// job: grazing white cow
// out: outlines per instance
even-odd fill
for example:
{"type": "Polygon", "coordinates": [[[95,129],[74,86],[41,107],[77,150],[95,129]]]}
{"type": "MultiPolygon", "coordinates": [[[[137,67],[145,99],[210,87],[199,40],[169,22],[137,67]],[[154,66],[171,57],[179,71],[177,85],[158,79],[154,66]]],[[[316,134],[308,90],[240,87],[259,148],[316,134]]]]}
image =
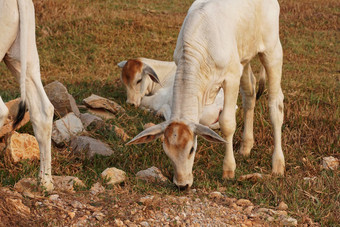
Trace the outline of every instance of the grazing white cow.
{"type": "Polygon", "coordinates": [[[284,158],[281,146],[281,128],[283,121],[283,94],[280,86],[282,67],[282,49],[279,37],[279,3],[275,0],[197,0],[192,4],[184,21],[178,38],[174,56],[177,68],[173,94],[173,102],[170,120],[144,130],[127,144],[145,143],[164,135],[163,149],[173,163],[174,169],[174,183],[180,188],[186,188],[191,186],[193,182],[192,170],[197,143],[197,135],[201,135],[207,140],[226,143],[226,152],[223,164],[223,178],[233,178],[236,166],[233,151],[232,141],[236,126],[235,113],[235,108],[240,86],[243,99],[245,122],[241,151],[243,155],[248,155],[253,145],[253,114],[255,102],[255,78],[251,72],[250,63],[251,59],[258,54],[269,81],[268,85],[270,118],[273,125],[274,135],[274,151],[272,159],[272,173],[284,175],[284,158]],[[215,97],[220,87],[224,89],[224,105],[219,121],[225,140],[207,127],[199,124],[202,108],[211,98],[215,97]]]}
{"type": "MultiPolygon", "coordinates": [[[[176,69],[177,68],[174,62],[162,61],[144,58],[140,58],[136,59],[132,59],[118,63],[118,67],[122,68],[121,76],[121,80],[127,92],[127,102],[141,107],[155,111],[158,115],[163,116],[166,120],[170,120],[173,91],[173,87],[176,69]]],[[[214,129],[219,128],[218,118],[223,106],[223,90],[221,89],[214,101],[214,102],[208,105],[204,106],[202,116],[200,120],[200,123],[214,129]]]]}
{"type": "MultiPolygon", "coordinates": [[[[18,115],[14,124],[14,128],[23,118],[27,104],[29,111],[31,120],[36,138],[38,142],[40,151],[40,169],[39,176],[41,181],[41,185],[48,191],[52,191],[53,187],[51,172],[51,135],[53,115],[54,109],[45,92],[41,83],[39,59],[36,45],[35,32],[35,21],[34,6],[31,0],[0,0],[0,60],[4,60],[5,63],[14,76],[20,81],[21,99],[18,115]]],[[[8,110],[0,97],[0,129],[3,125],[3,121],[7,118],[8,110]]]]}

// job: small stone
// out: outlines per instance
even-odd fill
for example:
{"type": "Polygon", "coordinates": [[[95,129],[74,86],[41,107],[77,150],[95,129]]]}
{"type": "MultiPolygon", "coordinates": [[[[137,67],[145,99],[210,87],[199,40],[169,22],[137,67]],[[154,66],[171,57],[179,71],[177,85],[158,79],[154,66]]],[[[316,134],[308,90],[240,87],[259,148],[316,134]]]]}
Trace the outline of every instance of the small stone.
{"type": "Polygon", "coordinates": [[[141,198],[140,198],[139,202],[144,204],[145,205],[151,203],[154,198],[154,196],[149,195],[141,198]]]}
{"type": "Polygon", "coordinates": [[[89,128],[87,127],[92,127],[96,129],[103,127],[105,123],[100,117],[93,115],[89,113],[85,113],[80,115],[80,118],[83,124],[85,129],[89,128]]]}
{"type": "Polygon", "coordinates": [[[104,98],[94,94],[91,95],[91,96],[83,100],[84,104],[89,107],[91,108],[98,109],[104,109],[110,111],[111,113],[124,112],[126,111],[119,105],[115,102],[111,100],[104,98]]]}
{"type": "Polygon", "coordinates": [[[91,187],[90,192],[90,193],[94,195],[105,192],[105,188],[98,182],[96,183],[91,187]]]}
{"type": "Polygon", "coordinates": [[[108,184],[112,184],[112,185],[121,183],[125,181],[126,179],[126,173],[123,171],[113,167],[112,168],[108,168],[101,173],[102,178],[105,179],[105,178],[109,180],[107,183],[108,184]]]}
{"type": "Polygon", "coordinates": [[[278,210],[287,210],[288,209],[288,205],[282,201],[281,201],[277,207],[278,210]]]}
{"type": "Polygon", "coordinates": [[[253,205],[252,202],[246,199],[240,199],[235,203],[239,206],[248,207],[248,206],[252,206],[253,205]]]}
{"type": "Polygon", "coordinates": [[[75,200],[71,202],[71,206],[74,208],[81,209],[85,206],[84,205],[78,201],[75,200]]]}
{"type": "Polygon", "coordinates": [[[51,201],[55,201],[58,200],[59,196],[58,194],[52,194],[54,195],[50,195],[49,198],[51,201]]]}
{"type": "Polygon", "coordinates": [[[116,126],[114,126],[114,130],[117,136],[120,138],[125,142],[132,137],[130,137],[130,136],[126,134],[124,130],[116,126]]]}
{"type": "Polygon", "coordinates": [[[145,227],[149,227],[151,225],[146,221],[142,221],[140,224],[140,225],[145,227]]]}
{"type": "Polygon", "coordinates": [[[122,227],[126,225],[123,223],[124,222],[119,219],[115,219],[115,223],[118,227],[122,227]]]}
{"type": "Polygon", "coordinates": [[[249,206],[245,208],[244,211],[246,214],[250,214],[254,208],[254,206],[249,206]]]}
{"type": "Polygon", "coordinates": [[[324,169],[336,170],[337,169],[339,165],[339,161],[338,159],[333,157],[334,156],[330,156],[328,157],[324,157],[322,163],[323,170],[324,169]]]}
{"type": "Polygon", "coordinates": [[[240,181],[249,180],[256,181],[263,178],[262,174],[258,173],[252,173],[254,174],[249,174],[240,176],[238,179],[240,181]]]}
{"type": "Polygon", "coordinates": [[[79,178],[71,176],[52,176],[54,182],[55,190],[59,190],[69,192],[71,193],[75,192],[74,189],[75,186],[85,187],[85,185],[79,178]]]}
{"type": "Polygon", "coordinates": [[[59,146],[70,141],[72,136],[74,136],[80,134],[84,129],[83,125],[80,119],[73,113],[69,113],[64,117],[58,120],[53,123],[52,131],[52,135],[51,137],[54,142],[59,146]]]}
{"type": "Polygon", "coordinates": [[[39,146],[37,141],[35,137],[31,135],[25,133],[23,134],[18,133],[14,131],[11,136],[7,139],[7,146],[5,152],[6,156],[15,163],[16,163],[24,159],[28,159],[30,160],[34,159],[38,160],[40,159],[40,155],[39,146]]]}
{"type": "Polygon", "coordinates": [[[148,169],[139,171],[136,175],[137,179],[146,180],[144,181],[153,182],[157,181],[166,182],[168,180],[161,172],[157,167],[153,166],[149,168],[148,169]]]}
{"type": "Polygon", "coordinates": [[[215,191],[216,192],[212,192],[209,194],[209,198],[218,198],[216,199],[221,198],[223,197],[223,196],[221,192],[215,191]]]}
{"type": "Polygon", "coordinates": [[[286,217],[281,220],[281,224],[285,226],[297,226],[298,223],[297,220],[291,217],[286,217]]]}
{"type": "Polygon", "coordinates": [[[100,141],[87,136],[75,136],[77,137],[72,137],[70,145],[71,150],[75,153],[85,153],[88,158],[93,158],[96,154],[105,156],[109,156],[113,154],[114,152],[110,147],[110,146],[100,141]]]}

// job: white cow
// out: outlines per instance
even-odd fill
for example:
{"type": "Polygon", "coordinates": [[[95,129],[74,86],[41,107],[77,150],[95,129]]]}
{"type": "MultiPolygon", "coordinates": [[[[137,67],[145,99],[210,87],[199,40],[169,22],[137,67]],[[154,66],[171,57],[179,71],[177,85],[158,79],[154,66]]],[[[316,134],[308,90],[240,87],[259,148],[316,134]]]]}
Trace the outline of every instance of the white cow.
{"type": "MultiPolygon", "coordinates": [[[[118,67],[122,68],[121,76],[121,80],[127,92],[127,102],[156,112],[158,115],[163,116],[166,120],[170,120],[173,91],[173,87],[176,69],[177,68],[174,62],[162,61],[144,58],[139,58],[137,59],[132,59],[118,63],[118,67]]],[[[200,123],[214,129],[219,128],[218,118],[223,106],[223,90],[221,89],[214,101],[214,102],[208,105],[204,106],[202,116],[200,120],[200,123]]]]}
{"type": "MultiPolygon", "coordinates": [[[[23,118],[27,104],[29,111],[31,120],[36,138],[38,142],[40,151],[40,169],[39,176],[41,181],[41,185],[48,191],[52,191],[53,187],[51,172],[51,134],[54,109],[45,92],[41,83],[39,59],[36,45],[35,32],[35,21],[34,6],[31,0],[0,0],[0,60],[4,60],[5,63],[14,76],[20,81],[21,99],[18,115],[14,124],[14,128],[23,118]]],[[[8,110],[0,96],[0,129],[8,115],[8,110]]]]}
{"type": "Polygon", "coordinates": [[[184,21],[178,38],[174,56],[177,68],[173,94],[173,102],[170,120],[145,130],[132,139],[128,144],[146,143],[164,134],[165,138],[163,144],[164,151],[174,164],[174,183],[181,188],[186,188],[191,186],[193,182],[192,170],[197,143],[197,135],[201,135],[208,140],[226,143],[226,152],[223,164],[223,178],[233,178],[236,167],[233,151],[232,141],[236,126],[235,113],[235,108],[240,86],[243,100],[245,123],[241,151],[243,155],[248,155],[253,145],[253,114],[255,102],[255,78],[251,72],[250,63],[251,59],[258,54],[269,81],[268,85],[269,99],[269,110],[274,132],[274,151],[272,159],[273,173],[283,175],[285,165],[281,144],[281,128],[283,120],[283,94],[280,86],[282,67],[282,49],[279,37],[279,3],[275,0],[197,0],[192,5],[184,21]],[[225,140],[208,128],[198,123],[202,112],[202,107],[216,95],[221,86],[224,91],[224,105],[219,121],[225,140]]]}

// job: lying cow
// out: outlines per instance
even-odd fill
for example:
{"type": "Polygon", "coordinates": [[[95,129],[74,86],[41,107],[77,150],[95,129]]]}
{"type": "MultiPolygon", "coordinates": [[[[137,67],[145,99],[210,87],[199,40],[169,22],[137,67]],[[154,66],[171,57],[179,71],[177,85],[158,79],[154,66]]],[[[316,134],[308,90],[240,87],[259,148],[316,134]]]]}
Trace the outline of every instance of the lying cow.
{"type": "Polygon", "coordinates": [[[270,118],[273,125],[274,135],[274,151],[272,159],[273,173],[283,175],[285,166],[284,157],[281,146],[281,128],[283,121],[283,94],[280,86],[282,67],[282,49],[279,37],[279,3],[275,0],[241,0],[237,1],[225,0],[197,0],[192,4],[184,21],[178,38],[174,56],[177,67],[174,86],[170,120],[144,130],[127,144],[147,143],[164,134],[163,149],[173,163],[174,169],[174,183],[180,188],[186,188],[191,186],[193,182],[192,170],[197,144],[197,134],[210,141],[226,143],[226,152],[223,164],[223,178],[233,178],[236,167],[233,151],[232,139],[236,128],[235,108],[240,86],[243,100],[245,122],[241,150],[241,154],[248,155],[253,145],[253,118],[256,94],[255,93],[255,76],[251,73],[250,60],[258,54],[269,81],[268,85],[270,118]],[[219,121],[225,140],[206,126],[199,124],[203,106],[216,96],[221,86],[224,91],[224,106],[219,121]]]}
{"type": "MultiPolygon", "coordinates": [[[[121,79],[127,91],[127,103],[133,104],[137,106],[155,111],[159,115],[163,116],[166,120],[170,120],[171,112],[172,99],[174,79],[175,79],[176,66],[174,62],[161,61],[144,58],[139,58],[137,59],[132,59],[118,63],[118,67],[122,68],[121,79]]],[[[214,101],[214,102],[208,105],[204,106],[202,116],[200,120],[200,123],[214,129],[219,128],[218,118],[223,106],[223,90],[221,89],[214,101]]]]}
{"type": "MultiPolygon", "coordinates": [[[[54,109],[45,92],[41,83],[39,59],[36,45],[35,34],[35,23],[34,6],[31,0],[20,0],[14,1],[0,0],[0,60],[4,60],[5,63],[14,76],[20,79],[21,101],[18,114],[14,124],[14,128],[22,119],[25,113],[27,104],[29,111],[31,120],[36,138],[38,142],[40,151],[40,169],[39,176],[41,181],[41,185],[48,191],[52,191],[53,187],[51,172],[51,134],[54,109]]],[[[8,110],[0,96],[0,129],[8,115],[8,110]]]]}

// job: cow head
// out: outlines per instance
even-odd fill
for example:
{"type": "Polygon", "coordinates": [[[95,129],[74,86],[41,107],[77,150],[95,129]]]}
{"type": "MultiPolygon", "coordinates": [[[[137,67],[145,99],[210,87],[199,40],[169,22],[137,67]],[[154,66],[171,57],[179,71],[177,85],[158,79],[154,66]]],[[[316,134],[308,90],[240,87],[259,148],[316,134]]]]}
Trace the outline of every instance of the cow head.
{"type": "Polygon", "coordinates": [[[122,69],[121,76],[121,80],[125,87],[127,92],[127,102],[136,106],[140,105],[142,97],[147,95],[147,89],[150,82],[149,77],[153,82],[160,83],[157,75],[151,67],[144,63],[139,60],[130,59],[132,60],[123,61],[117,64],[122,69]]]}
{"type": "Polygon", "coordinates": [[[170,122],[164,122],[149,128],[145,130],[132,139],[128,144],[133,144],[146,143],[158,138],[162,135],[164,135],[163,148],[166,154],[172,161],[174,169],[174,175],[173,182],[181,189],[189,188],[193,182],[193,176],[192,171],[197,145],[197,134],[208,140],[214,142],[226,142],[219,135],[209,128],[200,124],[188,123],[180,121],[172,121],[170,122]]]}

